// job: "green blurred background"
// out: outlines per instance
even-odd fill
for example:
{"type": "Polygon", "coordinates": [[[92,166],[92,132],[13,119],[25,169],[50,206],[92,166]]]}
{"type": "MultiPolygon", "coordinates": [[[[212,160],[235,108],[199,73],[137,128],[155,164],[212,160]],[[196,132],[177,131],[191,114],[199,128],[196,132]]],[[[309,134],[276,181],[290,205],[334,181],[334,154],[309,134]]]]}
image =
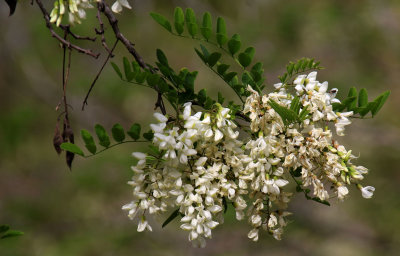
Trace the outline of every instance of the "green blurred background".
{"type": "MultiPolygon", "coordinates": [[[[204,249],[194,249],[187,240],[186,232],[178,230],[177,221],[161,230],[160,225],[161,219],[153,219],[154,233],[136,233],[137,222],[130,221],[120,207],[131,199],[131,187],[125,184],[131,177],[130,165],[134,162],[130,153],[141,149],[139,145],[127,144],[86,160],[77,157],[70,173],[62,156],[58,157],[52,146],[52,138],[58,113],[54,110],[61,97],[61,49],[55,39],[51,38],[37,6],[30,6],[29,1],[21,1],[14,16],[8,18],[8,9],[4,1],[0,2],[0,223],[10,224],[14,228],[25,232],[25,236],[0,241],[0,256],[139,255],[286,255],[400,255],[400,120],[398,116],[400,108],[400,1],[322,0],[303,1],[295,0],[211,0],[207,1],[193,0],[136,0],[130,2],[134,8],[119,16],[121,29],[134,43],[147,62],[154,63],[156,47],[163,49],[169,58],[170,64],[177,69],[184,67],[201,71],[195,88],[207,88],[216,97],[216,88],[223,91],[227,88],[215,75],[205,68],[192,49],[199,44],[190,40],[173,37],[152,21],[148,13],[155,10],[171,18],[175,6],[192,7],[198,15],[205,11],[226,18],[229,35],[239,33],[245,46],[253,45],[256,49],[256,59],[264,63],[269,85],[275,83],[289,61],[305,56],[317,58],[327,70],[319,71],[318,80],[329,81],[331,87],[339,88],[339,96],[345,96],[349,87],[368,88],[371,99],[387,88],[393,91],[387,103],[375,119],[356,120],[340,141],[360,157],[357,162],[372,170],[363,183],[377,187],[373,199],[364,200],[356,189],[352,189],[350,196],[344,203],[335,202],[329,207],[304,200],[300,194],[294,198],[291,209],[295,214],[281,241],[276,241],[264,233],[256,244],[247,238],[248,226],[245,222],[237,223],[229,211],[225,225],[218,227],[204,249]]],[[[128,128],[134,121],[146,125],[150,122],[156,97],[155,93],[121,82],[108,64],[96,86],[85,112],[80,111],[82,100],[105,55],[101,47],[95,49],[103,53],[99,61],[74,53],[68,95],[73,111],[71,115],[75,134],[83,127],[92,131],[94,124],[101,123],[109,129],[116,121],[128,128]]],[[[75,27],[80,33],[94,35],[95,11],[90,11],[84,25],[75,27]]],[[[122,56],[130,56],[120,44],[114,62],[121,63],[122,56]]],[[[112,45],[112,36],[107,34],[108,42],[112,45]]],[[[88,42],[82,42],[85,47],[92,47],[88,42]]]]}

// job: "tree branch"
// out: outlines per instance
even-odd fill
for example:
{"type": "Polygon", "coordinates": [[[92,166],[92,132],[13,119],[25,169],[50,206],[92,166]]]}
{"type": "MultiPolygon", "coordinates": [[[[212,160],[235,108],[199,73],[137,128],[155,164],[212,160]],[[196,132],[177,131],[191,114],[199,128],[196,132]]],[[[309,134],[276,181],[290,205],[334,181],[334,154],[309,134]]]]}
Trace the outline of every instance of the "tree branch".
{"type": "MultiPolygon", "coordinates": [[[[104,14],[108,20],[111,26],[116,37],[126,48],[132,55],[141,68],[148,70],[152,73],[156,72],[146,64],[143,59],[135,49],[134,44],[127,39],[120,31],[118,24],[118,20],[110,8],[105,2],[104,0],[100,0],[98,3],[98,10],[104,14]]],[[[166,111],[162,96],[162,94],[157,86],[154,88],[158,94],[156,103],[154,108],[160,108],[161,112],[165,115],[166,111]]]]}

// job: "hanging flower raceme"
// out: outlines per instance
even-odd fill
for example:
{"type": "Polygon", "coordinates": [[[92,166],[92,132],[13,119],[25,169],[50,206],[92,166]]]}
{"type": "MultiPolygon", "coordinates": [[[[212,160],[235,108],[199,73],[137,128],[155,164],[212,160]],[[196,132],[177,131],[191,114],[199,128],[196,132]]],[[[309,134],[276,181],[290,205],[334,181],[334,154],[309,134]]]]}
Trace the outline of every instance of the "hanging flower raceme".
{"type": "Polygon", "coordinates": [[[344,136],[345,126],[351,124],[350,118],[353,112],[334,112],[331,104],[341,102],[335,98],[337,89],[328,90],[328,82],[320,83],[316,80],[316,71],[306,75],[300,75],[294,80],[292,85],[276,84],[275,91],[265,95],[261,95],[248,86],[250,94],[245,102],[243,111],[250,119],[250,130],[239,130],[231,114],[231,110],[216,103],[210,111],[194,112],[192,103],[185,103],[180,117],[171,119],[159,113],[153,114],[158,123],[149,125],[154,133],[152,152],[148,154],[137,152],[132,155],[139,161],[132,168],[134,175],[129,183],[133,188],[133,201],[123,206],[132,220],[138,215],[138,231],[152,230],[147,220],[148,215],[174,212],[165,224],[175,217],[180,217],[180,228],[188,232],[188,238],[196,246],[204,247],[206,238],[211,238],[213,229],[224,222],[224,213],[229,205],[233,206],[238,220],[247,219],[250,226],[248,237],[254,241],[258,241],[260,230],[264,230],[280,240],[288,217],[292,214],[286,210],[294,192],[303,193],[307,198],[325,204],[332,198],[344,199],[349,193],[348,186],[355,183],[364,198],[371,198],[375,189],[371,186],[363,187],[359,183],[368,171],[365,167],[353,165],[352,161],[355,157],[334,139],[329,123],[334,127],[337,135],[344,136]],[[295,113],[288,116],[284,113],[295,113]]]}
{"type": "MultiPolygon", "coordinates": [[[[101,0],[57,0],[54,2],[54,6],[50,14],[50,23],[55,23],[58,27],[61,23],[65,14],[68,14],[68,21],[70,24],[81,23],[81,19],[86,19],[86,9],[93,8],[95,4],[101,0]]],[[[116,0],[112,6],[111,5],[111,10],[116,13],[122,12],[123,7],[130,9],[132,8],[127,0],[116,0]]]]}

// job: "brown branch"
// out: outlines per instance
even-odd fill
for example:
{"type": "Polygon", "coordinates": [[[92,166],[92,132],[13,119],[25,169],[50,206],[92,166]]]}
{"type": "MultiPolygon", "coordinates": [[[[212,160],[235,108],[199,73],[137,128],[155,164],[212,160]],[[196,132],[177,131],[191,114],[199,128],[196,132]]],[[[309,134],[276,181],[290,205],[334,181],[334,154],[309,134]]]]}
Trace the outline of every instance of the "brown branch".
{"type": "Polygon", "coordinates": [[[65,46],[70,49],[73,49],[81,53],[97,58],[101,54],[97,54],[93,53],[90,49],[85,49],[76,45],[75,45],[68,41],[64,39],[54,31],[53,27],[50,21],[50,16],[49,14],[42,3],[41,0],[35,0],[41,11],[43,15],[45,20],[46,26],[50,31],[52,36],[54,37],[61,43],[65,46]]]}
{"type": "Polygon", "coordinates": [[[62,23],[59,27],[63,30],[67,32],[69,34],[74,38],[78,40],[86,40],[93,41],[93,43],[96,39],[96,37],[82,36],[76,34],[71,31],[71,29],[70,25],[62,25],[62,23]]]}
{"type": "MultiPolygon", "coordinates": [[[[95,31],[97,35],[101,35],[101,40],[102,44],[106,51],[107,51],[110,55],[111,51],[108,46],[105,39],[105,35],[104,24],[101,18],[101,14],[99,6],[99,3],[97,3],[98,8],[97,10],[97,14],[96,16],[99,22],[100,29],[95,28],[95,31]]],[[[113,55],[110,56],[113,57],[113,55]]]]}
{"type": "MultiPolygon", "coordinates": [[[[118,25],[118,21],[114,14],[110,8],[105,2],[104,0],[100,0],[98,3],[98,10],[104,14],[108,20],[111,26],[116,37],[126,48],[132,55],[141,68],[148,70],[152,73],[156,72],[146,64],[143,59],[135,49],[134,44],[127,39],[120,31],[118,25]]],[[[161,112],[165,115],[166,113],[166,109],[163,101],[162,94],[157,86],[154,88],[158,94],[156,103],[154,108],[160,108],[161,112]]]]}
{"type": "Polygon", "coordinates": [[[114,44],[107,57],[102,66],[98,72],[89,89],[86,95],[82,105],[82,112],[84,109],[85,105],[88,105],[87,101],[90,94],[95,84],[102,72],[105,66],[113,54],[113,52],[119,40],[117,39],[114,44]]]}
{"type": "Polygon", "coordinates": [[[142,58],[137,52],[134,47],[134,44],[129,41],[120,31],[118,25],[118,21],[114,14],[110,8],[105,2],[106,1],[102,0],[98,3],[98,10],[104,14],[107,18],[112,28],[117,39],[121,41],[121,42],[126,48],[133,56],[138,63],[141,68],[146,69],[151,71],[151,70],[147,65],[142,58]]]}

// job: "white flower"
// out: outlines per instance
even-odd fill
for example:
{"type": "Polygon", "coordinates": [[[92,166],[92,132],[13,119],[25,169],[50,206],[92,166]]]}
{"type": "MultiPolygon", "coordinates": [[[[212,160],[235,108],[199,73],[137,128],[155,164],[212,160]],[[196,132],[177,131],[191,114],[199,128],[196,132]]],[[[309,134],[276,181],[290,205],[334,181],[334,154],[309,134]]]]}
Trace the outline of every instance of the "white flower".
{"type": "Polygon", "coordinates": [[[144,216],[143,215],[138,225],[137,231],[139,232],[143,232],[146,229],[150,231],[152,231],[152,229],[150,225],[148,223],[144,216]]]}
{"type": "Polygon", "coordinates": [[[345,196],[349,193],[348,188],[346,186],[340,185],[342,186],[337,187],[337,191],[338,197],[340,200],[343,200],[345,196]]]}
{"type": "Polygon", "coordinates": [[[256,242],[257,240],[258,242],[258,237],[259,229],[257,228],[255,228],[251,230],[248,234],[248,238],[249,238],[256,242]]]}
{"type": "Polygon", "coordinates": [[[127,0],[117,0],[112,6],[111,8],[113,12],[118,13],[120,13],[122,11],[122,7],[127,7],[125,8],[131,9],[131,7],[128,2],[127,0]]]}
{"type": "Polygon", "coordinates": [[[373,198],[372,197],[375,190],[375,188],[371,186],[365,186],[367,187],[362,187],[361,189],[362,197],[366,198],[367,199],[373,198]]]}

